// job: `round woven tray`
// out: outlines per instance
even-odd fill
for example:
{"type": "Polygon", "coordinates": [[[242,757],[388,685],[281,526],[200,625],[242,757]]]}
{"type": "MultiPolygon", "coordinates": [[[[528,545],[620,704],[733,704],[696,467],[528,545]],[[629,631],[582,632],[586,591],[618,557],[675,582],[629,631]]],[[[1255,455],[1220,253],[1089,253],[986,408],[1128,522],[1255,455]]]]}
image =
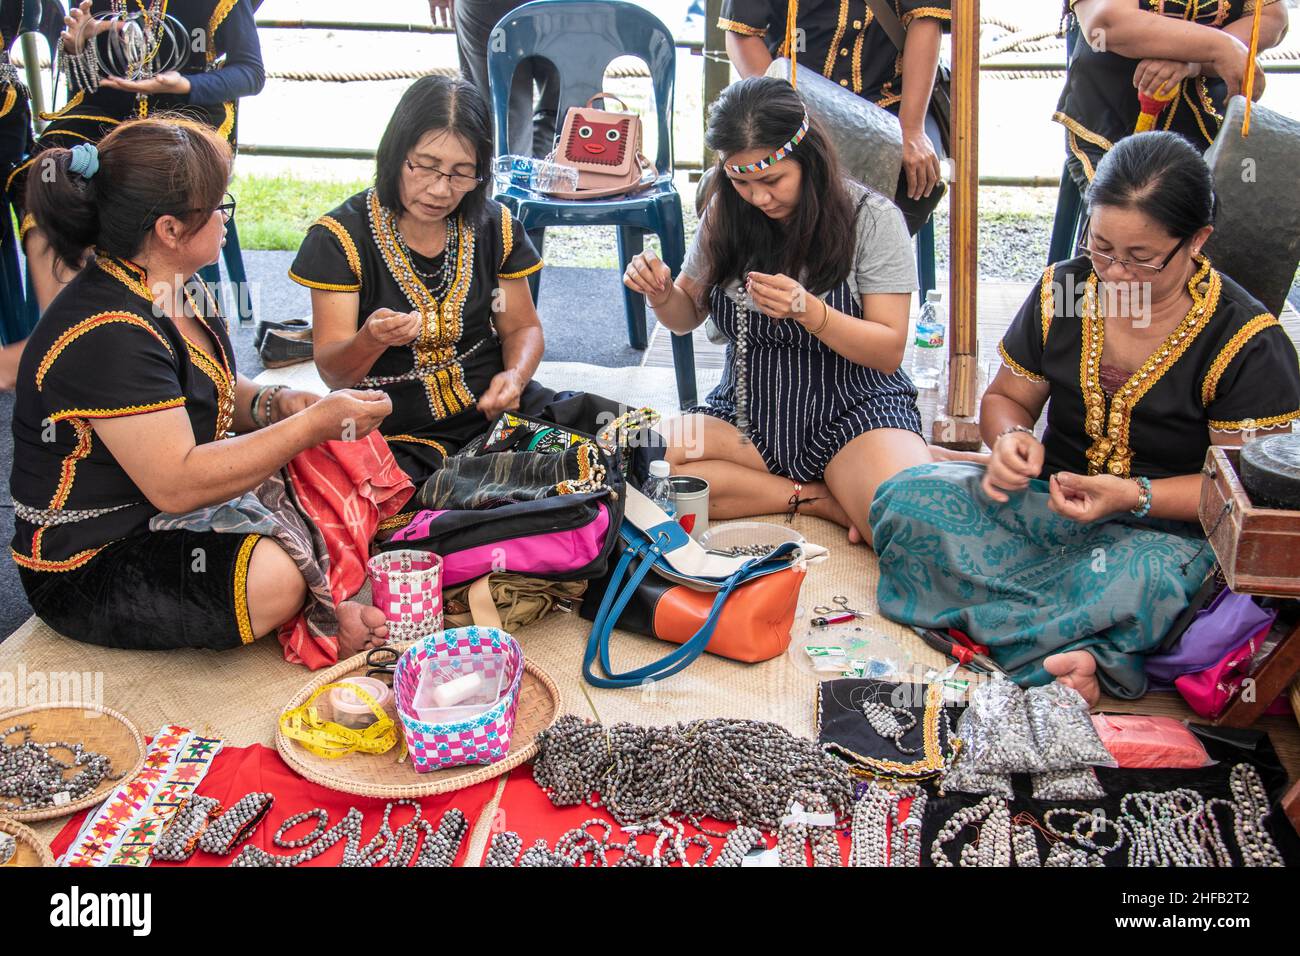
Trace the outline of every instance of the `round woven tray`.
{"type": "MultiPolygon", "coordinates": [[[[47,704],[0,713],[0,732],[18,724],[30,724],[32,740],[39,742],[60,741],[83,744],[86,750],[110,756],[115,779],[104,781],[96,790],[77,800],[62,805],[39,809],[19,810],[6,798],[0,797],[0,813],[13,820],[36,821],[62,817],[102,802],[122,783],[135,775],[143,766],[146,751],[143,738],[129,719],[114,710],[90,704],[47,704]]],[[[64,760],[67,755],[60,751],[55,756],[64,760]]],[[[10,742],[21,739],[16,735],[10,742]]]]}
{"type": "Polygon", "coordinates": [[[11,818],[0,817],[0,831],[14,836],[18,842],[14,858],[5,867],[52,867],[56,864],[53,855],[47,846],[43,844],[31,829],[11,818]]]}
{"type": "MultiPolygon", "coordinates": [[[[294,771],[307,779],[330,789],[355,795],[396,799],[429,796],[465,788],[500,776],[536,755],[538,734],[553,724],[561,712],[561,696],[553,680],[543,670],[526,660],[509,753],[502,759],[489,765],[472,765],[417,774],[408,758],[398,762],[399,747],[379,755],[356,753],[333,759],[315,755],[283,734],[277,723],[276,746],[279,753],[294,771]]],[[[324,671],[298,691],[285,706],[284,711],[300,706],[320,686],[365,673],[365,655],[361,654],[324,671]]],[[[392,645],[401,650],[414,642],[392,645]]]]}

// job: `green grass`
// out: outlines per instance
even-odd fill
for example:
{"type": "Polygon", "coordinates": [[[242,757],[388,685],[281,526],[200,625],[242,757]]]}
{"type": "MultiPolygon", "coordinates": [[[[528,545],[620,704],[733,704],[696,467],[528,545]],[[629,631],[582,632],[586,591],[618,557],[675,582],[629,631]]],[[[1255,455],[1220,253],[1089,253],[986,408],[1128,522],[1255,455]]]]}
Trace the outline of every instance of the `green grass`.
{"type": "Polygon", "coordinates": [[[360,180],[348,182],[305,180],[289,176],[235,175],[232,180],[230,190],[239,205],[237,211],[241,248],[253,250],[297,250],[308,227],[318,218],[352,195],[366,188],[370,183],[360,180]]]}

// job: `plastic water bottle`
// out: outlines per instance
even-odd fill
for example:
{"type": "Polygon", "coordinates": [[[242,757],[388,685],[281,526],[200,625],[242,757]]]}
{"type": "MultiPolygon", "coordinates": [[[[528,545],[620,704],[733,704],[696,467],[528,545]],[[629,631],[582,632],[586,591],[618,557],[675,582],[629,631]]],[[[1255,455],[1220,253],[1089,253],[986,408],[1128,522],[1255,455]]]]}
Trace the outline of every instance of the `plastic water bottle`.
{"type": "Polygon", "coordinates": [[[676,512],[672,487],[670,479],[671,471],[671,465],[665,460],[656,460],[649,465],[649,476],[644,493],[670,517],[675,517],[676,512]]]}
{"type": "Polygon", "coordinates": [[[513,155],[497,157],[494,161],[494,175],[498,188],[503,189],[513,186],[535,191],[574,191],[578,190],[579,176],[577,168],[537,158],[513,155]]]}
{"type": "Polygon", "coordinates": [[[917,322],[911,379],[918,389],[938,388],[942,376],[946,354],[945,345],[947,321],[946,311],[942,304],[942,293],[932,289],[927,295],[917,322]]]}

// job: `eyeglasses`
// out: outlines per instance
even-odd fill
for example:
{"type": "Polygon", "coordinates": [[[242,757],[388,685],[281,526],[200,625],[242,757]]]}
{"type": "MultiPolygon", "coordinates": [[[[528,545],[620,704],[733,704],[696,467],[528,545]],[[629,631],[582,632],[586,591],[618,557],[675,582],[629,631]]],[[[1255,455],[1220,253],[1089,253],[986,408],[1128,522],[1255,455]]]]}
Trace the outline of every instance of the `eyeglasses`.
{"type": "Polygon", "coordinates": [[[445,179],[453,190],[463,192],[471,190],[484,181],[482,177],[447,173],[434,166],[430,166],[414,163],[408,159],[404,163],[417,181],[428,185],[432,185],[445,179]]]}
{"type": "Polygon", "coordinates": [[[1093,260],[1094,265],[1112,266],[1117,265],[1132,271],[1151,275],[1158,274],[1168,267],[1178,253],[1187,243],[1190,237],[1186,237],[1177,244],[1159,265],[1144,263],[1112,256],[1094,250],[1088,244],[1090,237],[1090,221],[1084,225],[1083,242],[1076,247],[1076,254],[1086,255],[1093,260]]]}
{"type": "Polygon", "coordinates": [[[229,222],[233,220],[236,208],[236,202],[233,196],[228,192],[224,195],[226,201],[216,206],[216,211],[221,213],[225,222],[229,222]]]}

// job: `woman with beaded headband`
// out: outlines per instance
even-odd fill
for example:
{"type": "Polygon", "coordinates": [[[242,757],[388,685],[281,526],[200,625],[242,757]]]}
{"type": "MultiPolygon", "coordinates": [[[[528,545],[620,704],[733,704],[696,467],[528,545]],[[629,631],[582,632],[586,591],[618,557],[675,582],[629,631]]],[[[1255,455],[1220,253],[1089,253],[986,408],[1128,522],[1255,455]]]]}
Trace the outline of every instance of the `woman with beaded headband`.
{"type": "MultiPolygon", "coordinates": [[[[49,150],[55,176],[28,178],[27,197],[60,261],[76,264],[90,247],[94,255],[42,317],[29,339],[20,365],[13,418],[14,563],[33,610],[53,629],[69,638],[100,645],[144,649],[241,647],[315,609],[322,601],[309,595],[306,575],[324,576],[300,557],[316,555],[310,532],[279,474],[298,455],[328,441],[364,439],[392,409],[383,393],[345,390],[321,397],[279,386],[260,387],[237,373],[229,335],[212,293],[194,274],[217,259],[234,206],[227,193],[231,147],[216,131],[190,120],[152,118],[121,123],[99,143],[49,150]]],[[[385,615],[377,607],[330,600],[321,631],[343,655],[386,639],[385,615]]],[[[365,479],[374,486],[400,488],[407,483],[387,454],[365,479]]]]}
{"type": "Polygon", "coordinates": [[[983,397],[979,425],[992,454],[987,464],[948,462],[911,468],[880,487],[870,514],[881,569],[878,602],[883,614],[910,625],[959,629],[991,647],[991,655],[1022,685],[1042,684],[1057,676],[1095,704],[1102,689],[1115,696],[1137,698],[1148,687],[1142,657],[1156,648],[1197,591],[1214,561],[1197,518],[1203,465],[1209,445],[1237,445],[1250,436],[1289,430],[1300,414],[1300,374],[1295,347],[1275,317],[1201,253],[1213,227],[1216,204],[1210,170],[1195,149],[1175,133],[1151,132],[1124,138],[1100,163],[1088,192],[1090,218],[1077,258],[1049,267],[1000,342],[1003,366],[983,397]],[[1046,406],[1048,419],[1041,440],[1033,430],[1046,406]]]}
{"type": "Polygon", "coordinates": [[[848,527],[853,542],[868,533],[867,512],[877,484],[906,467],[930,460],[916,404],[917,391],[901,368],[916,277],[907,230],[895,205],[843,177],[832,145],[788,81],[756,76],[729,86],[710,110],[706,142],[718,155],[718,183],[675,284],[665,263],[649,254],[636,256],[623,276],[626,286],[645,295],[660,321],[675,334],[688,334],[710,315],[729,340],[725,376],[702,405],[667,426],[673,472],[702,477],[711,483],[710,517],[727,518],[803,510],[848,527]]]}
{"type": "MultiPolygon", "coordinates": [[[[48,121],[28,159],[8,173],[3,185],[14,205],[39,307],[43,312],[81,266],[81,259],[62,263],[44,236],[45,224],[37,221],[25,204],[25,183],[34,168],[40,171],[43,152],[53,147],[70,148],[80,143],[98,143],[110,130],[129,119],[161,114],[183,116],[209,126],[233,143],[237,100],[260,93],[265,80],[252,0],[85,0],[69,9],[55,60],[67,86],[67,104],[57,112],[41,115],[48,121]],[[139,34],[146,56],[135,65],[140,75],[132,80],[116,74],[124,69],[122,37],[139,34]]],[[[0,356],[0,387],[11,386],[19,352],[0,356]]]]}
{"type": "Polygon", "coordinates": [[[506,208],[488,198],[493,137],[489,109],[478,90],[460,78],[432,76],[415,81],[399,102],[378,147],[376,185],[354,196],[316,221],[308,232],[290,269],[290,278],[311,289],[316,366],[330,387],[378,388],[390,396],[395,410],[382,429],[400,465],[418,485],[508,409],[535,415],[555,394],[532,380],[543,354],[543,334],[526,278],[544,266],[526,233],[506,208]]]}

